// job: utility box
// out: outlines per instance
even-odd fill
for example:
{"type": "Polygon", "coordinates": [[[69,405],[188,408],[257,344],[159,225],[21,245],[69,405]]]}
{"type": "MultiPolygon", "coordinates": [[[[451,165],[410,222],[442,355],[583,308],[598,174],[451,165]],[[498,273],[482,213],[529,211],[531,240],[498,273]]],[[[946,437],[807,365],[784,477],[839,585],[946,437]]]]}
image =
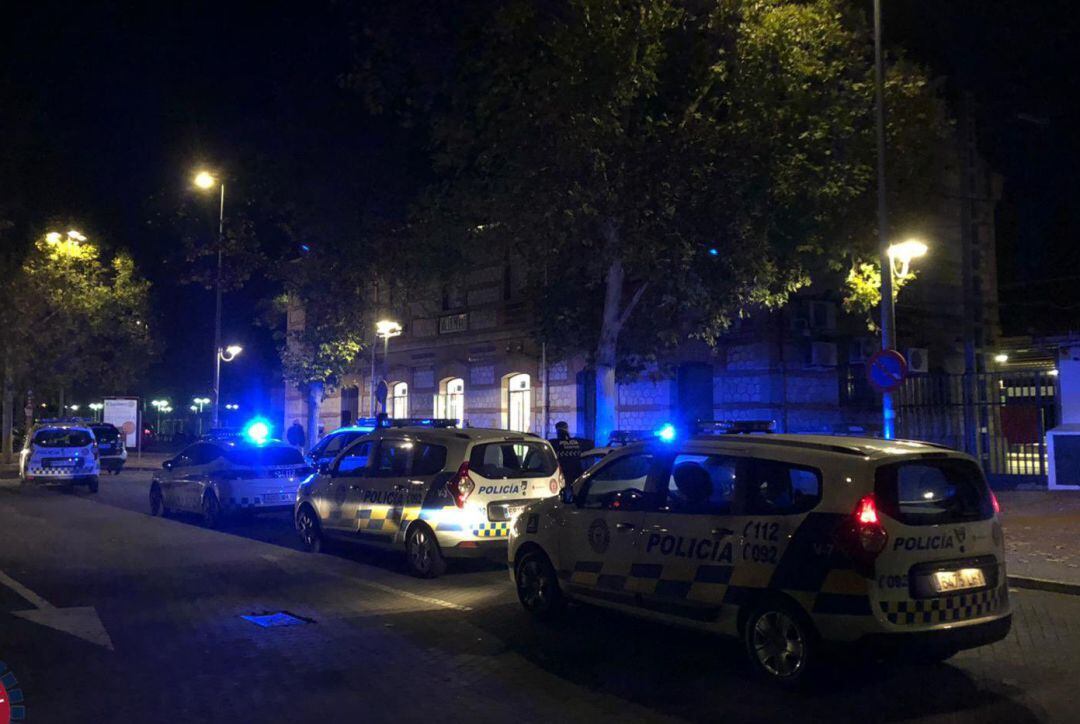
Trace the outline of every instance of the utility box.
{"type": "Polygon", "coordinates": [[[1061,424],[1046,433],[1048,459],[1049,489],[1080,490],[1080,347],[1062,349],[1058,365],[1058,396],[1061,413],[1061,424]]]}

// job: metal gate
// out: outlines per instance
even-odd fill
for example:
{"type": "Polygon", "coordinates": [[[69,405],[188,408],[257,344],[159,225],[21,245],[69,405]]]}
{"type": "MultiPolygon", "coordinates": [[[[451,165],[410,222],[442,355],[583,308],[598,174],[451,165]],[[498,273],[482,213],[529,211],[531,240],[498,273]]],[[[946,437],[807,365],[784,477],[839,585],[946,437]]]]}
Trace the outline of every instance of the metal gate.
{"type": "Polygon", "coordinates": [[[1045,432],[1057,425],[1057,389],[1056,370],[1028,370],[956,375],[923,375],[909,378],[897,394],[898,437],[935,442],[966,451],[980,461],[987,475],[998,482],[1047,484],[1047,464],[1045,432]]]}

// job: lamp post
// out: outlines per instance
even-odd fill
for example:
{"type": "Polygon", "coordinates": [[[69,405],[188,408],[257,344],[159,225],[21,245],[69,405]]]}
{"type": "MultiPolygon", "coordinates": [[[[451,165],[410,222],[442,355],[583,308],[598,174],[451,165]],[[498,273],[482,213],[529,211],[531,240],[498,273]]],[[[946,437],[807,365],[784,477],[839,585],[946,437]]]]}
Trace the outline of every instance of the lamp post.
{"type": "Polygon", "coordinates": [[[87,405],[92,411],[94,421],[100,421],[100,414],[104,407],[103,403],[98,402],[94,402],[87,405]]]}
{"type": "Polygon", "coordinates": [[[168,408],[170,404],[168,400],[156,399],[150,402],[157,412],[157,429],[160,434],[161,422],[161,417],[162,413],[168,411],[164,408],[168,408]]]}
{"type": "MultiPolygon", "coordinates": [[[[402,334],[402,326],[395,321],[389,320],[381,320],[376,323],[376,337],[384,340],[384,354],[383,359],[385,364],[388,352],[388,346],[389,338],[402,334]]],[[[375,355],[375,343],[372,347],[371,372],[371,414],[373,418],[377,415],[376,399],[376,377],[375,364],[376,360],[375,355]]]]}
{"type": "Polygon", "coordinates": [[[243,351],[243,347],[233,344],[223,349],[219,347],[215,357],[215,364],[213,394],[212,423],[212,428],[217,428],[219,424],[220,375],[222,361],[226,362],[230,362],[243,351]]]}
{"type": "Polygon", "coordinates": [[[219,223],[217,251],[217,263],[215,289],[215,315],[214,338],[215,362],[215,379],[212,415],[212,427],[218,427],[218,373],[221,350],[222,287],[223,247],[224,235],[223,231],[225,188],[225,184],[208,171],[204,170],[197,173],[193,180],[194,185],[203,191],[208,191],[216,186],[220,186],[219,223]]]}
{"type": "Polygon", "coordinates": [[[194,404],[190,408],[193,412],[197,412],[197,434],[201,436],[203,429],[202,414],[204,410],[204,406],[211,403],[211,399],[206,397],[197,397],[192,399],[194,404]]]}

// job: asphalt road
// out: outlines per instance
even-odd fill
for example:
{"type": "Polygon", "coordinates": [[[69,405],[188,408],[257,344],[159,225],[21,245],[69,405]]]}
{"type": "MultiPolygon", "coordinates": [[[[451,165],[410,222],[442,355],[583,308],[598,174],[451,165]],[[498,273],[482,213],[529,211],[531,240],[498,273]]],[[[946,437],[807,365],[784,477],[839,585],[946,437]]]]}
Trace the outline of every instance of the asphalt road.
{"type": "Polygon", "coordinates": [[[204,530],[192,519],[158,519],[147,515],[148,472],[103,478],[99,495],[53,490],[20,491],[12,480],[0,483],[0,659],[17,679],[29,722],[317,722],[696,721],[892,721],[989,722],[1076,721],[1076,672],[1080,666],[1080,597],[1014,590],[1015,624],[1009,639],[935,666],[836,663],[807,693],[783,692],[749,677],[736,643],[581,606],[556,624],[536,624],[520,610],[503,567],[474,562],[432,582],[410,578],[398,556],[359,550],[312,556],[299,550],[287,515],[234,521],[222,531],[204,530]],[[298,625],[263,628],[241,616],[288,611],[298,625]]]}

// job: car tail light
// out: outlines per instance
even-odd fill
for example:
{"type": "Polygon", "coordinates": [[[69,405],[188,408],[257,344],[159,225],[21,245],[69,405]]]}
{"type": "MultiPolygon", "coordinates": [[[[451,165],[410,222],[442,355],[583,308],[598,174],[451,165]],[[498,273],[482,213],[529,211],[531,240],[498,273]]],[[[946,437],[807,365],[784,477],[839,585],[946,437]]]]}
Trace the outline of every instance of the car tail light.
{"type": "Polygon", "coordinates": [[[454,501],[455,505],[459,508],[463,508],[466,501],[475,489],[475,484],[469,476],[469,464],[466,460],[460,466],[456,474],[447,484],[447,489],[454,501]]]}
{"type": "Polygon", "coordinates": [[[992,490],[989,490],[990,497],[993,511],[995,515],[1000,514],[1001,508],[998,500],[996,496],[992,490]]]}
{"type": "Polygon", "coordinates": [[[863,552],[875,557],[884,549],[888,538],[887,532],[880,521],[875,498],[873,493],[862,498],[857,505],[854,513],[857,541],[863,552]]]}

